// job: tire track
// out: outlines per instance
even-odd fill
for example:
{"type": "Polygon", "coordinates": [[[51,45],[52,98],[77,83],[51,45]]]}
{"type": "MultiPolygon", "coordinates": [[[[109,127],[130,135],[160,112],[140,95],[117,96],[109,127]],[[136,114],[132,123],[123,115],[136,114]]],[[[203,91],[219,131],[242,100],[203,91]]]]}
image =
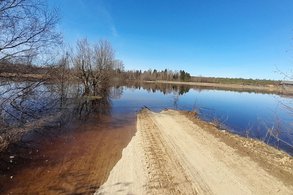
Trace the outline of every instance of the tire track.
{"type": "Polygon", "coordinates": [[[235,149],[226,144],[202,127],[195,124],[183,114],[177,111],[169,110],[156,113],[144,109],[137,115],[137,132],[127,147],[123,150],[122,157],[115,166],[106,182],[96,194],[165,194],[169,195],[182,194],[293,194],[293,186],[286,184],[279,178],[274,176],[267,171],[253,160],[244,155],[236,152],[235,149]]]}
{"type": "Polygon", "coordinates": [[[186,194],[184,193],[193,194],[197,194],[197,190],[193,185],[189,177],[185,172],[179,161],[176,157],[177,157],[171,149],[167,147],[166,148],[167,142],[161,134],[160,130],[155,122],[149,114],[146,109],[139,114],[138,119],[142,135],[143,144],[142,145],[145,152],[145,157],[147,165],[148,173],[148,192],[159,194],[186,194]]]}

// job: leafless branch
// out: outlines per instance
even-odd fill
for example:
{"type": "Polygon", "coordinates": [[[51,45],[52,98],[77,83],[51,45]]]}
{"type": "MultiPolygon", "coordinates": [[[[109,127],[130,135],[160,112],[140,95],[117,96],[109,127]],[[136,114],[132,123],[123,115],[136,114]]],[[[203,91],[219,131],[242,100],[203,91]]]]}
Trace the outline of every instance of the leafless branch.
{"type": "Polygon", "coordinates": [[[55,31],[55,27],[59,19],[56,10],[49,10],[45,3],[39,0],[7,0],[3,1],[0,1],[0,61],[7,60],[17,60],[26,57],[30,54],[37,54],[42,50],[61,43],[61,34],[55,31]]]}

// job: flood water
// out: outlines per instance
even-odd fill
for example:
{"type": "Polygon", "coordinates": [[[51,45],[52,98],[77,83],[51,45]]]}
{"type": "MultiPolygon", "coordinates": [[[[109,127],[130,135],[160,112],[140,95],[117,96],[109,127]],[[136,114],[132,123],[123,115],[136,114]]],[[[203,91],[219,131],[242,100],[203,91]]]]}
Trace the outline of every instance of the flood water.
{"type": "Polygon", "coordinates": [[[167,108],[183,110],[196,111],[201,119],[218,123],[219,127],[241,135],[260,139],[293,155],[293,114],[289,107],[293,108],[293,99],[289,97],[282,97],[278,95],[208,89],[204,89],[187,86],[163,85],[157,86],[150,85],[146,86],[128,86],[112,87],[106,112],[94,112],[90,115],[85,115],[88,120],[77,118],[61,128],[54,128],[45,133],[34,132],[23,137],[22,141],[26,142],[25,146],[16,144],[1,155],[1,161],[0,194],[21,193],[32,194],[36,193],[47,194],[67,194],[76,193],[85,194],[95,192],[105,181],[111,170],[122,156],[122,152],[135,134],[136,128],[136,114],[141,108],[146,107],[157,112],[167,108]],[[272,135],[268,134],[268,129],[272,129],[272,135]]]}
{"type": "Polygon", "coordinates": [[[288,97],[271,94],[266,94],[250,92],[242,92],[195,88],[197,87],[190,88],[187,86],[182,86],[174,90],[165,90],[145,88],[134,88],[122,87],[123,94],[118,98],[113,100],[113,108],[125,113],[134,112],[145,106],[157,112],[167,108],[192,111],[196,111],[201,119],[210,122],[216,122],[222,128],[231,132],[244,136],[259,139],[264,141],[293,155],[293,109],[293,101],[292,97],[288,97]],[[268,129],[272,130],[270,135],[268,129]]]}

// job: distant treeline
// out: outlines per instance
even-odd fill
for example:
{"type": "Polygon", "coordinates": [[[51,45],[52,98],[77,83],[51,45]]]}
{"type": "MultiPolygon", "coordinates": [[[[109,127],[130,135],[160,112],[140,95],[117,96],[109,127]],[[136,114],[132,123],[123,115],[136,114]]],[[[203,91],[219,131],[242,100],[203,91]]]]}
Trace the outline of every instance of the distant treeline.
{"type": "Polygon", "coordinates": [[[184,82],[190,81],[191,77],[191,75],[183,70],[177,71],[167,70],[169,69],[162,70],[160,71],[155,69],[153,70],[150,69],[146,71],[139,70],[135,70],[125,71],[122,73],[125,80],[136,81],[154,81],[158,80],[173,81],[186,81],[184,82]]]}
{"type": "MultiPolygon", "coordinates": [[[[117,68],[116,66],[116,71],[112,74],[117,80],[117,78],[121,81],[125,81],[129,82],[136,81],[156,81],[160,80],[165,81],[177,81],[188,82],[211,83],[229,84],[250,85],[278,85],[282,82],[280,81],[261,79],[254,79],[232,78],[206,77],[198,76],[192,76],[187,72],[183,70],[178,71],[174,71],[166,69],[162,70],[150,69],[145,71],[139,70],[130,70],[126,71],[123,66],[117,68]]],[[[50,67],[46,66],[45,67],[32,65],[7,63],[3,62],[0,65],[0,76],[3,76],[3,73],[26,74],[48,74],[48,72],[52,72],[53,66],[50,67]]],[[[71,72],[74,72],[74,69],[70,69],[71,72]]]]}
{"type": "Polygon", "coordinates": [[[44,66],[40,67],[33,65],[29,64],[17,63],[11,63],[7,61],[8,62],[3,61],[5,62],[0,62],[0,73],[7,73],[24,74],[46,74],[48,71],[48,67],[44,66]]]}
{"type": "Polygon", "coordinates": [[[226,78],[208,77],[197,77],[193,76],[190,81],[194,82],[211,83],[231,84],[249,85],[278,85],[282,82],[280,81],[271,80],[261,79],[252,79],[234,78],[226,78]]]}
{"type": "Polygon", "coordinates": [[[229,84],[250,85],[278,85],[282,82],[280,81],[271,80],[259,79],[254,79],[232,78],[224,78],[210,77],[192,76],[187,72],[183,70],[178,71],[174,71],[166,69],[161,71],[155,70],[157,69],[151,70],[152,69],[145,71],[138,70],[130,71],[124,71],[124,75],[123,76],[125,80],[131,81],[135,80],[136,81],[156,81],[160,80],[167,81],[175,81],[190,82],[211,83],[229,84]]]}

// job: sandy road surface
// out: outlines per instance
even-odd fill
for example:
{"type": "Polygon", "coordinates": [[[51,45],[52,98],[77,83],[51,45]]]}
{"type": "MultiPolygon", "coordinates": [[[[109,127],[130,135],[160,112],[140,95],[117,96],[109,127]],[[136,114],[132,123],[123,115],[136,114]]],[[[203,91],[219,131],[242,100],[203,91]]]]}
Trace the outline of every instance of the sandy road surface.
{"type": "MultiPolygon", "coordinates": [[[[291,183],[286,182],[272,174],[257,162],[246,156],[241,154],[218,138],[190,120],[184,115],[177,111],[169,110],[155,113],[145,109],[137,115],[137,132],[128,145],[123,151],[121,158],[112,170],[107,180],[95,194],[293,194],[293,187],[291,183]]],[[[289,175],[289,180],[293,179],[292,175],[289,175]]]]}

